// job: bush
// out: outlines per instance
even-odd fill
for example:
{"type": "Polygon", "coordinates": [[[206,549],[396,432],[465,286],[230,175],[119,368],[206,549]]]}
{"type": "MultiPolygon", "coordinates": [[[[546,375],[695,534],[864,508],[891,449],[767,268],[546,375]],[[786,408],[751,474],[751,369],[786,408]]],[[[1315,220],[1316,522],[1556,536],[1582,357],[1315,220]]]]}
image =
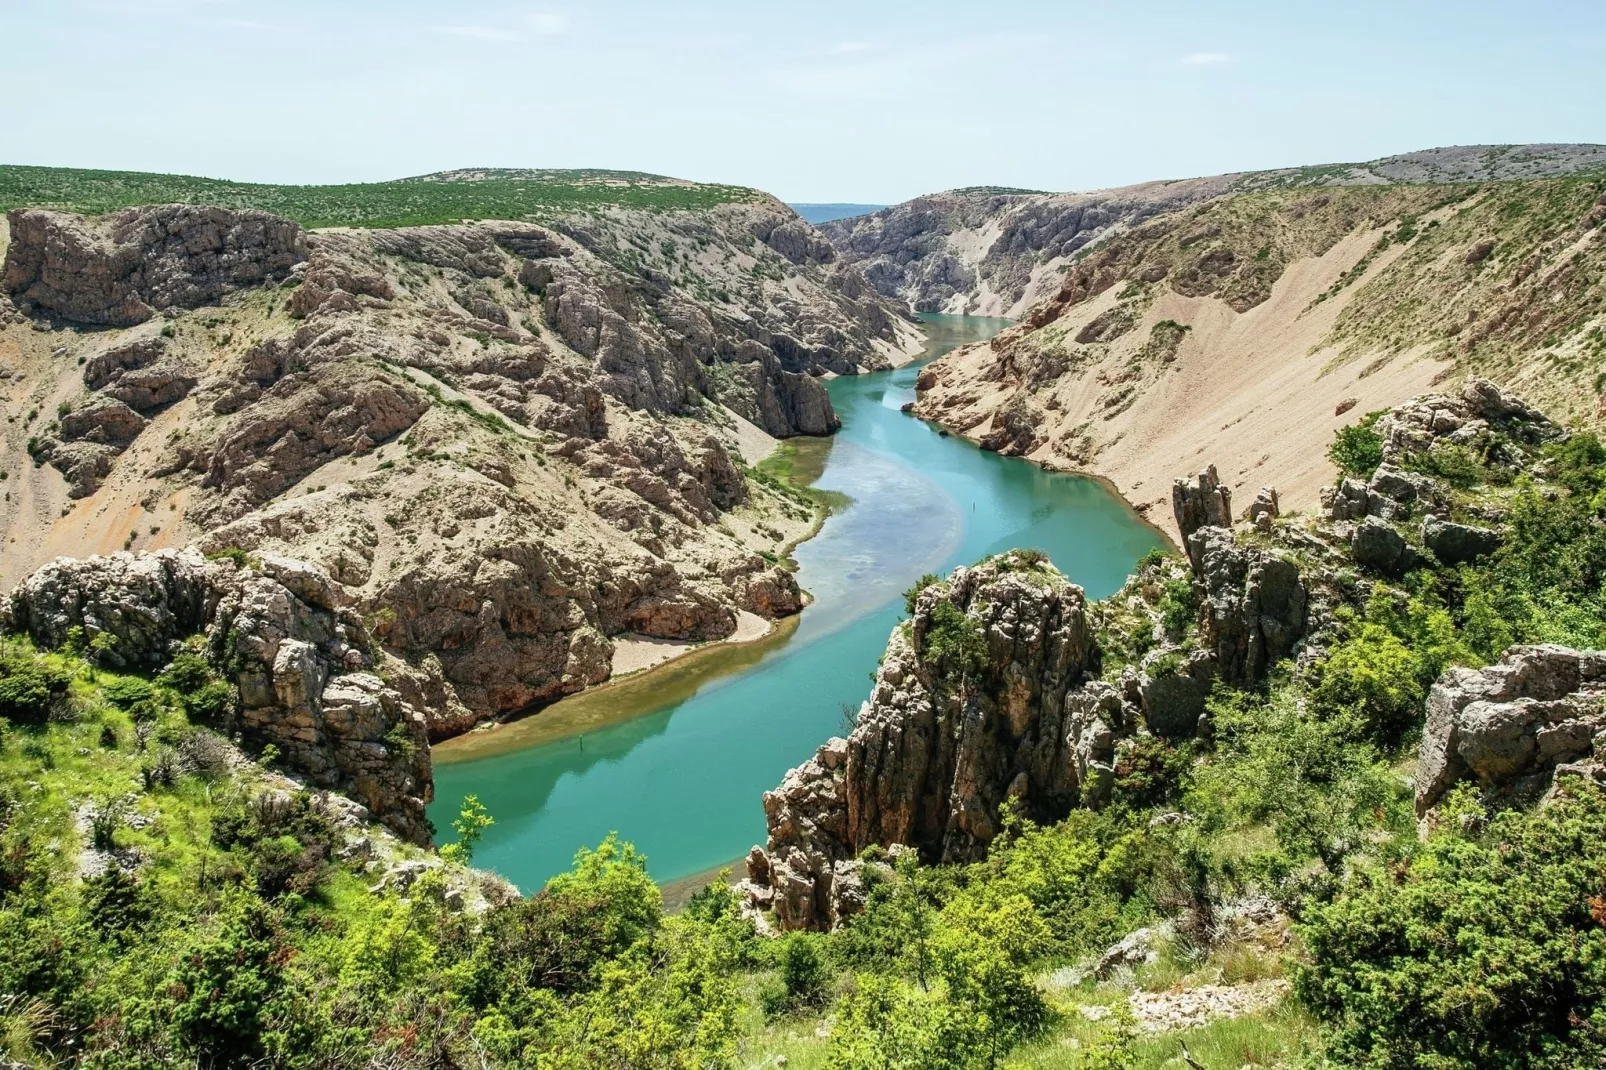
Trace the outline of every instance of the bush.
{"type": "Polygon", "coordinates": [[[766,987],[760,994],[766,1014],[773,1017],[803,1008],[823,1006],[828,993],[829,972],[819,950],[819,940],[804,933],[791,933],[780,943],[778,984],[766,987]]]}
{"type": "Polygon", "coordinates": [[[1384,412],[1380,410],[1366,415],[1359,423],[1339,429],[1328,451],[1328,457],[1344,475],[1368,479],[1382,462],[1382,438],[1373,428],[1384,412]]]}
{"type": "Polygon", "coordinates": [[[70,679],[69,673],[43,658],[27,655],[7,657],[0,661],[0,716],[16,723],[37,724],[44,722],[65,700],[70,679]]]}
{"type": "Polygon", "coordinates": [[[904,600],[906,613],[911,616],[915,613],[919,596],[924,590],[941,581],[936,574],[926,573],[913,586],[904,592],[904,600]]]}
{"type": "Polygon", "coordinates": [[[1186,579],[1169,580],[1164,585],[1159,604],[1163,627],[1168,638],[1175,642],[1181,642],[1188,629],[1197,619],[1199,606],[1196,590],[1192,582],[1186,579]]]}
{"type": "Polygon", "coordinates": [[[1387,746],[1395,746],[1419,721],[1427,693],[1422,681],[1423,667],[1414,651],[1380,624],[1362,623],[1357,633],[1338,647],[1321,667],[1314,698],[1319,711],[1331,718],[1352,718],[1364,735],[1387,746]]]}
{"type": "Polygon", "coordinates": [[[925,633],[924,657],[945,672],[966,679],[981,672],[986,662],[985,640],[979,624],[951,602],[939,600],[933,608],[930,623],[925,633]]]}
{"type": "Polygon", "coordinates": [[[1335,902],[1312,909],[1302,930],[1311,961],[1296,975],[1297,992],[1329,1027],[1333,1051],[1341,1064],[1384,1068],[1431,1067],[1437,1070],[1542,1068],[1550,1070],[1598,1065],[1606,1053],[1606,905],[1601,876],[1606,869],[1606,805],[1599,790],[1574,780],[1577,795],[1536,811],[1502,813],[1476,841],[1450,835],[1435,836],[1402,873],[1369,868],[1351,879],[1335,902]]]}
{"type": "Polygon", "coordinates": [[[1406,467],[1444,480],[1456,488],[1466,490],[1485,482],[1487,473],[1482,462],[1463,446],[1440,443],[1427,452],[1411,455],[1406,467]]]}

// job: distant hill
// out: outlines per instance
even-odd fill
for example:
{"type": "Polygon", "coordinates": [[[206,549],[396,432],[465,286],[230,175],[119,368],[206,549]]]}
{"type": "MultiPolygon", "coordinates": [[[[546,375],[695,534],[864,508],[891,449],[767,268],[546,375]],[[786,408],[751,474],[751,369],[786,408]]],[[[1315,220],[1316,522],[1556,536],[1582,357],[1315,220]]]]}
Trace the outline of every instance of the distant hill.
{"type": "Polygon", "coordinates": [[[542,170],[466,169],[388,182],[333,185],[270,185],[177,175],[46,167],[0,165],[0,211],[21,207],[46,207],[94,216],[147,203],[185,203],[265,210],[310,227],[350,226],[367,228],[428,225],[486,219],[541,221],[553,215],[591,207],[618,206],[651,210],[694,210],[723,204],[768,201],[768,195],[740,186],[698,183],[642,173],[592,170],[542,170]]]}
{"type": "Polygon", "coordinates": [[[881,210],[888,206],[873,204],[841,203],[793,203],[788,205],[802,218],[813,225],[870,214],[881,210]]]}

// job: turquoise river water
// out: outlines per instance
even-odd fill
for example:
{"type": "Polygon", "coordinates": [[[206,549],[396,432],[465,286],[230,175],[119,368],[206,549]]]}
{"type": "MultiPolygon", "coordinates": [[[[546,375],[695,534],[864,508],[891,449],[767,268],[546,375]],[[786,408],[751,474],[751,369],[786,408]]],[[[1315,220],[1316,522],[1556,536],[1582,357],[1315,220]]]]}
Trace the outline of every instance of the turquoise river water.
{"type": "MultiPolygon", "coordinates": [[[[562,702],[522,721],[436,748],[436,799],[429,812],[444,841],[464,795],[475,793],[497,821],[476,849],[475,864],[497,870],[528,893],[568,866],[576,850],[616,832],[643,851],[655,880],[674,883],[731,863],[766,836],[760,796],[843,726],[843,706],[858,707],[891,630],[903,613],[901,593],[925,572],[941,573],[1011,547],[1037,547],[1094,599],[1118,590],[1136,560],[1163,540],[1100,483],[990,454],[898,411],[912,396],[919,362],[899,370],[831,380],[828,388],[843,427],[826,448],[818,487],[845,492],[853,501],[796,551],[799,581],[815,598],[801,616],[758,644],[703,649],[657,670],[562,702]]],[[[1006,321],[965,317],[927,317],[927,359],[997,333],[1006,321]]]]}

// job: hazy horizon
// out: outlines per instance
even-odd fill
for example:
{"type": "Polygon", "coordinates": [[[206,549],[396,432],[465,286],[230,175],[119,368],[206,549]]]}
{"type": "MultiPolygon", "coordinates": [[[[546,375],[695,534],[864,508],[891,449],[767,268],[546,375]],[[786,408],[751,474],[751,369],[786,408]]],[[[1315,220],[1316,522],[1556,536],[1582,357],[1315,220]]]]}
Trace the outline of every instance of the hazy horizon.
{"type": "Polygon", "coordinates": [[[7,113],[5,162],[193,174],[242,181],[303,184],[378,181],[463,167],[611,168],[754,186],[790,202],[884,204],[943,189],[981,184],[1065,191],[1273,167],[1356,161],[1445,145],[1606,141],[1606,118],[1597,106],[1606,86],[1606,8],[1581,2],[1353,4],[1338,17],[1258,2],[1150,5],[1141,19],[1090,5],[1003,0],[982,10],[955,2],[779,5],[756,11],[728,0],[650,6],[637,0],[536,4],[491,0],[316,3],[288,0],[268,10],[239,0],[27,0],[6,3],[13,83],[33,87],[34,103],[7,113]]]}

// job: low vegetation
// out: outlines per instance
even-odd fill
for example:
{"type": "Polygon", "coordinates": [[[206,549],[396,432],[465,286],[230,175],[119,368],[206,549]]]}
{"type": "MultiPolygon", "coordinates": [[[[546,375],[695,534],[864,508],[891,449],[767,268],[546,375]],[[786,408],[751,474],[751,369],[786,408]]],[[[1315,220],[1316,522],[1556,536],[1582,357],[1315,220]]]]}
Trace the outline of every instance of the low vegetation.
{"type": "Polygon", "coordinates": [[[654,210],[693,210],[758,199],[761,195],[743,187],[689,183],[629,172],[583,171],[488,171],[387,182],[323,186],[265,185],[177,175],[7,165],[0,167],[0,211],[21,207],[44,207],[94,216],[145,204],[184,203],[267,211],[310,227],[401,227],[490,219],[539,221],[561,213],[614,206],[654,210]]]}

